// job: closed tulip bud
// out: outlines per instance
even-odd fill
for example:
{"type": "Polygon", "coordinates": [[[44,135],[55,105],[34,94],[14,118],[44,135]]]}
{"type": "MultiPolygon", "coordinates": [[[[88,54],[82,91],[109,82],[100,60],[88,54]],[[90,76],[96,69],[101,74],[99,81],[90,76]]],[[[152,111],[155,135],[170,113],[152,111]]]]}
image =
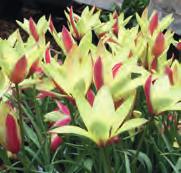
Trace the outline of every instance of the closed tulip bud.
{"type": "Polygon", "coordinates": [[[158,25],[158,12],[156,12],[153,17],[152,17],[150,22],[149,25],[149,30],[151,35],[153,35],[154,31],[157,29],[158,25]]]}
{"type": "Polygon", "coordinates": [[[10,104],[3,103],[2,102],[0,106],[1,112],[0,110],[1,115],[0,120],[0,144],[4,146],[4,148],[13,153],[16,154],[20,151],[21,147],[21,140],[20,129],[16,118],[13,114],[13,110],[12,109],[9,105],[10,104]]]}
{"type": "Polygon", "coordinates": [[[32,17],[30,17],[29,22],[29,29],[31,34],[37,43],[39,40],[39,36],[37,30],[36,25],[32,17]]]}
{"type": "Polygon", "coordinates": [[[20,83],[21,82],[25,79],[27,72],[27,60],[25,56],[22,56],[16,63],[14,67],[10,76],[10,81],[16,84],[20,83]]]}
{"type": "Polygon", "coordinates": [[[152,49],[152,53],[155,57],[159,57],[163,52],[165,48],[165,40],[164,35],[161,31],[157,36],[154,44],[152,49]]]}
{"type": "Polygon", "coordinates": [[[19,152],[21,148],[21,140],[19,127],[16,120],[12,115],[8,114],[6,118],[6,146],[5,144],[6,149],[10,151],[15,154],[19,152]]]}
{"type": "Polygon", "coordinates": [[[63,141],[61,137],[56,134],[52,134],[51,139],[51,146],[50,147],[52,151],[55,151],[60,145],[63,141]]]}

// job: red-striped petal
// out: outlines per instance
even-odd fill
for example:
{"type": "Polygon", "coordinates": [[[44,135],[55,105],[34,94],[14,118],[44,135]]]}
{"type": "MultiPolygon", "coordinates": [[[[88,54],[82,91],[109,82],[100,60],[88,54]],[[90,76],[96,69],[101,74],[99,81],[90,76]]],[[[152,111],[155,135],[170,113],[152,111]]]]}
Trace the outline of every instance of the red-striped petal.
{"type": "Polygon", "coordinates": [[[154,31],[157,29],[159,20],[158,13],[157,11],[152,18],[149,25],[149,30],[151,35],[153,35],[154,31]]]}
{"type": "Polygon", "coordinates": [[[59,136],[57,134],[53,134],[51,138],[51,143],[50,147],[52,151],[55,151],[60,145],[63,141],[63,139],[59,136]]]}
{"type": "Polygon", "coordinates": [[[156,71],[158,63],[158,61],[157,57],[155,57],[152,62],[151,65],[151,70],[155,70],[156,71]]]}
{"type": "Polygon", "coordinates": [[[163,52],[165,48],[165,40],[164,35],[161,31],[156,38],[155,42],[153,46],[152,53],[155,57],[159,57],[163,52]]]}
{"type": "Polygon", "coordinates": [[[152,80],[152,76],[150,75],[146,81],[144,88],[144,90],[146,98],[147,106],[148,106],[148,110],[152,115],[153,113],[153,109],[151,101],[151,90],[152,80]]]}
{"type": "Polygon", "coordinates": [[[47,47],[47,48],[45,52],[45,58],[46,64],[52,63],[51,62],[51,58],[50,47],[47,47]]]}
{"type": "Polygon", "coordinates": [[[64,126],[70,123],[71,121],[71,117],[67,115],[67,116],[64,117],[64,118],[57,121],[51,126],[53,127],[59,127],[64,126]]]}
{"type": "Polygon", "coordinates": [[[94,80],[97,91],[98,90],[102,87],[104,83],[103,78],[103,66],[101,58],[99,57],[96,61],[94,65],[94,80]]]}
{"type": "Polygon", "coordinates": [[[24,56],[20,58],[15,65],[15,66],[11,74],[10,78],[11,82],[15,83],[16,84],[17,84],[21,82],[25,79],[27,71],[27,60],[25,56],[24,56]]]}
{"type": "Polygon", "coordinates": [[[19,133],[19,129],[17,125],[17,123],[15,119],[12,115],[8,114],[6,118],[6,146],[7,150],[11,151],[11,152],[16,154],[17,153],[20,151],[21,147],[21,141],[19,133]]]}
{"type": "Polygon", "coordinates": [[[86,97],[90,105],[93,106],[93,101],[94,103],[95,96],[94,92],[90,89],[89,89],[87,93],[86,97]]]}
{"type": "Polygon", "coordinates": [[[49,22],[49,27],[51,32],[53,33],[55,30],[55,29],[52,18],[50,15],[49,22]]]}
{"type": "Polygon", "coordinates": [[[62,33],[62,37],[63,43],[67,53],[71,52],[70,51],[73,46],[73,41],[71,35],[65,26],[63,26],[62,33]]]}
{"type": "Polygon", "coordinates": [[[165,73],[167,74],[171,85],[175,85],[174,84],[173,72],[171,68],[167,66],[165,69],[165,73]]]}
{"type": "Polygon", "coordinates": [[[112,69],[113,78],[115,78],[115,77],[120,69],[122,65],[122,63],[118,63],[117,65],[116,63],[112,69]]]}
{"type": "Polygon", "coordinates": [[[30,17],[29,22],[29,29],[31,34],[37,43],[39,41],[39,37],[36,27],[36,25],[32,17],[30,17]]]}
{"type": "Polygon", "coordinates": [[[115,22],[112,29],[113,29],[113,33],[117,36],[118,36],[119,29],[118,22],[118,15],[116,11],[115,11],[113,15],[113,17],[115,20],[115,22]]]}
{"type": "Polygon", "coordinates": [[[61,112],[67,115],[70,115],[70,112],[68,107],[60,102],[61,101],[56,101],[56,103],[58,107],[61,112]]]}
{"type": "Polygon", "coordinates": [[[70,22],[71,24],[76,37],[79,41],[80,37],[80,36],[78,31],[76,27],[73,15],[73,8],[71,5],[69,17],[70,17],[70,22]]]}
{"type": "Polygon", "coordinates": [[[29,76],[37,72],[40,73],[44,72],[43,71],[41,67],[39,65],[39,59],[37,59],[31,66],[29,72],[28,76],[29,76]]]}
{"type": "Polygon", "coordinates": [[[47,97],[55,98],[57,96],[53,93],[48,91],[44,91],[42,90],[37,96],[37,98],[42,99],[46,98],[47,97]]]}

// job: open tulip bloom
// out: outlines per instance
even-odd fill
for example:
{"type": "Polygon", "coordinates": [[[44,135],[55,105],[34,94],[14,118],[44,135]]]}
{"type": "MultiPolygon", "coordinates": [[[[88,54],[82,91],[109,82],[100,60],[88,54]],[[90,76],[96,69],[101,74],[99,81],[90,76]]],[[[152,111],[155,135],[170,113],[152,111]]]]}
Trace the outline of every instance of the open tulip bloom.
{"type": "Polygon", "coordinates": [[[80,92],[76,93],[75,98],[78,109],[80,113],[80,115],[87,129],[83,129],[79,127],[75,126],[69,126],[69,125],[57,128],[50,131],[52,133],[70,133],[86,137],[90,139],[95,142],[98,146],[104,146],[113,138],[123,132],[139,127],[147,122],[147,120],[143,118],[137,118],[131,119],[127,116],[132,112],[132,107],[134,102],[135,96],[134,94],[132,95],[126,100],[124,102],[117,110],[115,110],[114,103],[111,94],[109,90],[106,86],[103,86],[98,92],[96,96],[92,108],[90,105],[83,95],[80,92]]]}
{"type": "Polygon", "coordinates": [[[175,61],[171,69],[170,67],[166,67],[165,72],[165,74],[159,76],[158,78],[154,79],[153,78],[151,74],[146,80],[144,88],[149,112],[152,114],[156,114],[157,115],[161,113],[166,111],[177,110],[181,110],[181,91],[180,74],[181,76],[180,69],[179,65],[180,66],[177,61],[175,61]]]}

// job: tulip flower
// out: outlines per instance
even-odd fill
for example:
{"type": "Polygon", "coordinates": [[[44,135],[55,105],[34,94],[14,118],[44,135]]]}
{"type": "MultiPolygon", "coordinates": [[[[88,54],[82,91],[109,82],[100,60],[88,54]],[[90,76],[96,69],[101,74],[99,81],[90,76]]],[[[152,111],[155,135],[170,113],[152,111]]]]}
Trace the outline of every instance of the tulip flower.
{"type": "Polygon", "coordinates": [[[72,7],[69,9],[69,13],[66,13],[66,16],[69,22],[69,27],[71,32],[73,36],[76,40],[80,40],[85,34],[96,26],[100,24],[101,23],[99,18],[100,16],[100,11],[94,13],[94,6],[90,11],[88,6],[83,11],[81,16],[79,16],[73,12],[73,8],[72,7]]]}
{"type": "Polygon", "coordinates": [[[147,122],[147,120],[143,118],[138,118],[130,119],[129,120],[128,115],[131,111],[133,107],[134,99],[135,95],[134,94],[132,95],[115,111],[113,100],[111,94],[109,90],[106,86],[103,86],[98,92],[96,96],[92,107],[90,105],[86,99],[81,93],[78,88],[77,92],[74,97],[75,97],[76,103],[82,119],[86,127],[86,129],[82,129],[82,128],[76,126],[72,126],[68,125],[56,128],[52,130],[50,130],[50,133],[57,133],[64,134],[69,133],[78,135],[83,136],[88,138],[94,142],[99,146],[104,146],[108,144],[111,140],[112,139],[121,133],[139,127],[147,122]]]}
{"type": "Polygon", "coordinates": [[[0,61],[3,72],[6,74],[12,83],[17,84],[21,83],[27,76],[29,76],[39,69],[39,65],[40,59],[42,59],[46,46],[40,46],[34,45],[31,40],[28,40],[25,44],[22,40],[20,35],[18,31],[16,31],[12,34],[11,34],[7,40],[0,40],[0,57],[1,57],[0,61]]]}
{"type": "Polygon", "coordinates": [[[137,87],[143,85],[147,77],[148,73],[143,68],[138,66],[136,62],[137,62],[136,58],[128,60],[123,63],[114,58],[113,56],[105,51],[105,47],[100,48],[99,46],[97,49],[97,55],[101,54],[100,55],[95,61],[93,68],[93,78],[96,89],[98,90],[104,85],[108,86],[110,89],[113,96],[115,102],[119,103],[120,101],[121,100],[125,98],[134,91],[135,91],[137,87]],[[137,74],[137,77],[133,78],[132,79],[132,74],[137,74]]]}
{"type": "Polygon", "coordinates": [[[149,112],[153,115],[158,115],[162,113],[162,112],[174,110],[181,110],[181,95],[180,86],[174,85],[173,86],[172,80],[169,75],[168,73],[165,74],[155,79],[154,80],[152,76],[149,76],[145,83],[144,90],[145,92],[148,109],[149,112]]]}
{"type": "MultiPolygon", "coordinates": [[[[128,23],[130,21],[131,17],[125,18],[124,13],[119,14],[115,11],[114,13],[109,15],[109,21],[100,23],[100,24],[95,27],[94,30],[96,34],[98,37],[99,38],[103,38],[105,36],[109,36],[110,32],[111,31],[112,31],[111,36],[112,36],[117,37],[121,35],[123,36],[122,33],[123,28],[125,28],[125,27],[128,23]]],[[[113,37],[109,37],[111,38],[113,37]]]]}
{"type": "Polygon", "coordinates": [[[61,33],[58,33],[55,28],[53,24],[53,22],[50,16],[49,23],[49,28],[50,32],[54,38],[59,47],[63,50],[64,54],[68,55],[66,54],[68,54],[75,43],[75,41],[72,36],[71,34],[65,26],[63,26],[62,31],[61,33]]]}
{"type": "Polygon", "coordinates": [[[21,56],[16,52],[14,48],[12,48],[8,42],[4,40],[3,40],[1,41],[0,42],[0,51],[1,59],[0,61],[2,65],[2,68],[6,75],[9,77],[10,81],[16,84],[17,84],[23,81],[25,78],[27,74],[27,66],[28,64],[27,59],[25,55],[21,56]]]}
{"type": "Polygon", "coordinates": [[[85,94],[86,94],[90,86],[92,79],[92,62],[91,58],[89,54],[90,45],[89,44],[90,39],[88,38],[92,35],[89,33],[86,34],[79,45],[80,46],[75,45],[67,56],[63,64],[59,64],[55,59],[52,59],[51,63],[47,64],[43,64],[43,68],[44,72],[48,77],[54,81],[55,85],[60,92],[66,94],[71,97],[74,91],[75,86],[81,81],[85,81],[86,85],[85,91],[81,91],[85,94]]]}
{"type": "Polygon", "coordinates": [[[33,38],[35,42],[43,41],[45,38],[45,34],[48,28],[48,23],[45,17],[46,16],[41,17],[37,23],[37,25],[34,21],[32,17],[31,16],[29,20],[25,19],[24,20],[23,22],[17,21],[17,24],[26,32],[32,37],[30,38],[33,38]]]}
{"type": "Polygon", "coordinates": [[[7,150],[15,154],[16,154],[20,151],[21,147],[21,141],[20,130],[14,110],[13,111],[11,107],[9,104],[1,102],[0,105],[0,144],[7,150]]]}
{"type": "MultiPolygon", "coordinates": [[[[51,128],[54,127],[59,127],[64,126],[70,123],[71,119],[70,114],[70,112],[67,106],[62,104],[61,102],[57,101],[58,110],[56,110],[45,115],[45,121],[50,123],[51,125],[52,123],[51,128]]],[[[53,133],[52,135],[51,133],[51,145],[50,147],[52,151],[55,151],[63,141],[63,140],[59,135],[58,137],[57,133],[53,133]]]]}
{"type": "Polygon", "coordinates": [[[152,72],[164,71],[164,67],[163,64],[168,64],[167,55],[167,51],[169,48],[171,43],[175,45],[175,42],[173,38],[173,33],[169,30],[167,30],[163,35],[163,31],[165,31],[171,23],[172,23],[173,19],[172,15],[165,16],[162,20],[159,21],[158,12],[154,12],[149,19],[146,9],[142,16],[141,18],[137,13],[136,17],[139,25],[141,29],[140,33],[138,35],[136,44],[136,48],[134,48],[132,52],[134,58],[134,56],[136,56],[140,57],[140,60],[146,69],[152,72]]]}

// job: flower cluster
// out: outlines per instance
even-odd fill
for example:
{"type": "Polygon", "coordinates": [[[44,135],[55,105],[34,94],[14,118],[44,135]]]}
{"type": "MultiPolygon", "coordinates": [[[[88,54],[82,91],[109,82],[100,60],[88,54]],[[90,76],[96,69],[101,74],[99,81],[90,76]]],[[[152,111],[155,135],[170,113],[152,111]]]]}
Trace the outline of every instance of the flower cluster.
{"type": "Polygon", "coordinates": [[[57,134],[65,134],[70,133],[86,137],[93,141],[99,146],[105,146],[109,144],[114,143],[121,133],[126,131],[135,133],[141,129],[148,121],[148,117],[140,112],[138,117],[134,116],[136,105],[138,101],[138,89],[143,88],[147,109],[147,113],[153,116],[160,115],[164,112],[181,110],[181,65],[175,57],[171,59],[167,59],[167,54],[170,44],[172,44],[179,48],[179,43],[173,39],[173,33],[167,28],[173,20],[171,14],[159,22],[157,11],[149,18],[146,9],[142,16],[137,15],[137,25],[130,29],[125,27],[131,18],[124,19],[124,14],[113,13],[109,15],[109,21],[103,22],[100,17],[101,12],[93,7],[90,11],[87,6],[80,16],[74,13],[72,6],[66,13],[69,27],[63,26],[61,33],[55,29],[51,16],[48,21],[44,16],[36,24],[32,18],[17,23],[30,35],[27,40],[23,41],[18,30],[4,40],[0,39],[0,62],[1,66],[0,77],[1,82],[0,93],[1,98],[0,113],[0,142],[5,148],[13,153],[18,153],[21,147],[21,137],[18,122],[19,117],[18,112],[14,110],[16,105],[10,106],[7,102],[6,93],[13,95],[14,88],[18,86],[23,90],[35,87],[38,92],[37,98],[42,100],[49,96],[57,105],[59,108],[48,113],[44,117],[46,123],[48,123],[48,131],[51,137],[51,149],[55,151],[63,139],[57,134]],[[76,108],[81,118],[81,123],[75,124],[71,121],[73,114],[62,101],[63,98],[76,108]],[[45,35],[49,31],[57,44],[63,52],[63,57],[51,47],[51,43],[47,43],[45,35]],[[93,33],[96,38],[97,42],[93,38],[93,33]]]}

